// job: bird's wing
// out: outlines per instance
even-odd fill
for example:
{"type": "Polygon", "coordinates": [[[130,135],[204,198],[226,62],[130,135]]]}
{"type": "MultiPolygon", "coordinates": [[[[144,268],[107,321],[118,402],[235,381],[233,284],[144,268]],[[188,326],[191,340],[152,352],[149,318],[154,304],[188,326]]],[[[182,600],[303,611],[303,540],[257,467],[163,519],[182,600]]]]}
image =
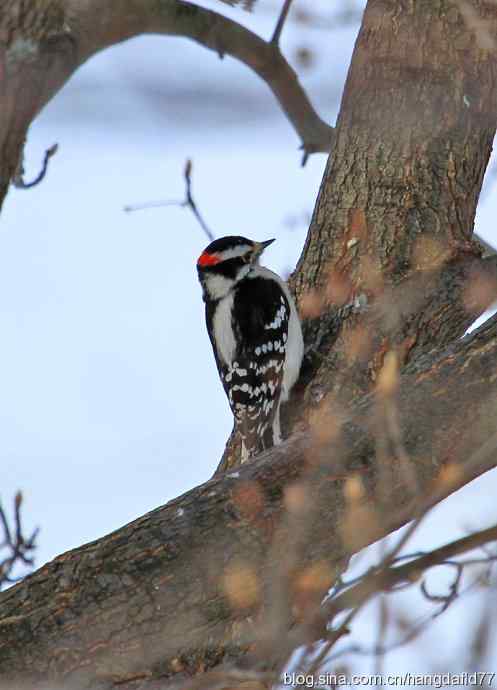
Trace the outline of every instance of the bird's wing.
{"type": "Polygon", "coordinates": [[[287,298],[279,284],[275,281],[255,277],[242,280],[238,287],[233,306],[233,327],[237,336],[236,341],[241,344],[236,351],[231,365],[225,368],[221,375],[232,410],[249,455],[253,455],[270,446],[279,440],[274,437],[273,423],[277,414],[281,392],[290,314],[290,307],[287,298]]]}

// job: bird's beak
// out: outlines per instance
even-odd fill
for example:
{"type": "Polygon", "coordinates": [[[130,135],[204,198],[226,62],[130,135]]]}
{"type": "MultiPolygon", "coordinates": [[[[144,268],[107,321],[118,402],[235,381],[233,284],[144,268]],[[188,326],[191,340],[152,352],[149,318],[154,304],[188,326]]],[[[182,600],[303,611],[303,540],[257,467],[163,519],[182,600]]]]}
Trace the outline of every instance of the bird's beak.
{"type": "Polygon", "coordinates": [[[267,247],[275,241],[275,238],[269,240],[261,242],[255,243],[254,249],[253,250],[253,254],[254,258],[258,258],[264,251],[267,247]]]}

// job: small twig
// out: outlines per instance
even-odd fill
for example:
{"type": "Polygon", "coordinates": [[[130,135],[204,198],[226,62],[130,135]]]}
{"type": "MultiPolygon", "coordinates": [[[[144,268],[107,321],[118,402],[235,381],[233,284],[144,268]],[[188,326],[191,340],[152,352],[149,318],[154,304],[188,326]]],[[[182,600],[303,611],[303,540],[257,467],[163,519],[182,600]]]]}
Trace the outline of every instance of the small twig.
{"type": "Polygon", "coordinates": [[[21,563],[28,566],[33,566],[34,560],[30,555],[36,547],[35,542],[38,532],[37,528],[29,538],[24,537],[22,528],[21,517],[22,495],[19,491],[14,498],[14,525],[12,530],[10,527],[4,510],[0,503],[0,523],[2,527],[4,535],[4,539],[0,544],[0,549],[7,549],[8,553],[7,557],[0,561],[0,588],[3,584],[16,582],[19,578],[12,578],[11,574],[16,564],[21,563]]]}
{"type": "Polygon", "coordinates": [[[185,205],[190,207],[202,228],[210,241],[215,239],[214,235],[208,227],[200,214],[193,198],[191,191],[191,174],[193,165],[191,159],[188,159],[185,165],[184,174],[186,186],[186,196],[185,205]]]}
{"type": "Polygon", "coordinates": [[[438,614],[439,615],[444,612],[459,595],[459,588],[464,570],[464,564],[453,563],[452,565],[456,568],[456,574],[449,588],[449,593],[446,595],[434,595],[429,593],[425,581],[421,581],[420,589],[424,597],[429,601],[435,603],[442,603],[443,605],[438,614]]]}
{"type": "MultiPolygon", "coordinates": [[[[384,647],[388,629],[389,617],[389,606],[387,597],[384,593],[380,593],[378,605],[379,606],[378,615],[378,629],[376,645],[376,649],[380,650],[384,647]]],[[[379,652],[375,659],[375,664],[374,673],[380,676],[383,674],[384,655],[379,652]]],[[[380,557],[382,561],[387,552],[387,540],[385,539],[379,543],[380,557]]]]}
{"type": "Polygon", "coordinates": [[[180,201],[163,201],[147,202],[142,204],[130,205],[124,207],[124,211],[129,213],[140,210],[170,206],[178,206],[182,208],[190,208],[210,242],[216,238],[205,222],[199,211],[192,194],[192,182],[191,175],[193,165],[191,159],[187,159],[184,170],[185,188],[185,198],[180,201]]]}
{"type": "MultiPolygon", "coordinates": [[[[488,542],[497,540],[497,524],[489,528],[457,540],[420,556],[400,566],[387,567],[385,562],[369,570],[358,583],[341,593],[334,599],[325,604],[326,611],[333,616],[341,611],[351,608],[359,602],[363,602],[376,592],[389,590],[395,585],[406,582],[414,583],[425,570],[438,565],[454,565],[456,561],[448,561],[453,557],[482,546],[488,542]]],[[[471,565],[475,564],[475,559],[471,559],[459,565],[471,565]]],[[[494,559],[486,558],[484,562],[494,559]]],[[[391,566],[391,563],[388,558],[387,563],[391,566]]]]}
{"type": "Polygon", "coordinates": [[[342,624],[335,630],[331,632],[327,640],[323,645],[319,653],[313,661],[307,672],[310,675],[314,674],[321,669],[327,658],[329,653],[338,640],[350,633],[349,625],[362,609],[366,602],[366,599],[358,604],[358,606],[349,612],[342,624]]]}
{"type": "MultiPolygon", "coordinates": [[[[327,658],[328,662],[335,661],[339,658],[351,654],[375,657],[379,655],[383,656],[394,650],[402,647],[411,642],[422,634],[429,624],[442,614],[446,610],[447,606],[445,606],[429,615],[424,617],[418,622],[414,622],[412,628],[401,638],[381,647],[375,646],[372,648],[367,648],[361,645],[353,644],[340,650],[336,653],[331,655],[327,658]]],[[[474,589],[476,583],[474,582],[458,593],[458,599],[474,589]]],[[[449,606],[456,599],[454,598],[449,602],[449,606]]],[[[434,596],[432,600],[437,600],[434,596]]],[[[445,597],[440,598],[445,601],[445,597]]]]}
{"type": "Polygon", "coordinates": [[[13,179],[13,183],[16,188],[26,190],[35,187],[45,178],[48,168],[48,164],[51,157],[55,155],[58,150],[58,145],[57,142],[45,151],[44,159],[41,170],[37,176],[32,182],[24,182],[24,171],[22,163],[20,163],[18,171],[13,179]]]}
{"type": "Polygon", "coordinates": [[[279,17],[272,37],[270,42],[276,46],[279,44],[280,37],[289,12],[292,0],[284,0],[284,4],[279,17]]]}
{"type": "Polygon", "coordinates": [[[0,505],[0,522],[1,522],[5,537],[4,541],[0,545],[2,547],[12,544],[12,539],[10,530],[7,519],[1,504],[0,505]]]}

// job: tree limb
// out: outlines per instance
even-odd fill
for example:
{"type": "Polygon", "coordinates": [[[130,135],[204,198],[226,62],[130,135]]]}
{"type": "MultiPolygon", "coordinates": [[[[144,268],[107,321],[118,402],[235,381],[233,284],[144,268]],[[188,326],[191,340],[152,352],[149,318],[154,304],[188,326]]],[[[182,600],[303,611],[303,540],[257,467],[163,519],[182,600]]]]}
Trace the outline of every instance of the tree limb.
{"type": "Polygon", "coordinates": [[[81,62],[98,51],[132,36],[144,33],[155,33],[187,37],[223,56],[228,55],[242,62],[260,76],[267,84],[300,137],[303,150],[308,153],[331,151],[333,129],[319,118],[299,82],[297,76],[275,44],[265,41],[254,33],[235,22],[217,13],[180,0],[161,0],[155,3],[148,0],[127,0],[127,12],[123,14],[120,0],[89,0],[82,5],[78,0],[66,0],[68,23],[73,26],[81,62]],[[104,18],[100,31],[95,32],[94,21],[95,13],[104,18]]]}
{"type": "Polygon", "coordinates": [[[267,452],[257,461],[203,485],[104,538],[63,555],[0,596],[0,677],[20,679],[27,674],[56,681],[65,678],[84,687],[92,682],[107,688],[118,682],[125,688],[147,687],[152,678],[180,677],[241,657],[258,636],[251,622],[254,612],[232,609],[225,588],[226,572],[238,562],[247,565],[264,593],[284,552],[285,488],[306,481],[312,488],[312,519],[306,529],[313,539],[303,540],[296,575],[313,563],[326,563],[331,576],[344,558],[413,518],[427,492],[437,486],[438,500],[497,464],[497,448],[487,449],[468,464],[472,451],[493,435],[497,392],[497,317],[493,319],[474,334],[451,346],[441,355],[433,354],[415,359],[401,378],[398,404],[404,442],[417,478],[417,487],[407,486],[397,462],[381,468],[375,458],[374,421],[375,396],[369,395],[359,403],[337,437],[324,439],[320,425],[267,452]],[[364,489],[362,504],[366,523],[348,525],[348,506],[344,491],[354,472],[364,489]],[[145,673],[148,678],[139,685],[126,679],[145,673]],[[447,463],[453,469],[441,479],[447,463]],[[144,628],[151,633],[142,637],[144,628]]]}
{"type": "Polygon", "coordinates": [[[152,33],[189,38],[223,56],[227,54],[247,65],[266,82],[301,139],[302,147],[306,154],[331,149],[333,130],[318,117],[296,75],[275,44],[265,41],[235,22],[214,12],[180,0],[127,0],[124,12],[122,0],[41,0],[22,9],[16,0],[0,11],[0,96],[3,102],[0,117],[0,148],[2,167],[0,178],[0,205],[3,200],[9,182],[19,167],[26,133],[30,123],[43,106],[49,101],[80,65],[97,52],[139,34],[152,33]]]}
{"type": "Polygon", "coordinates": [[[5,510],[0,502],[0,535],[3,531],[3,537],[0,543],[0,590],[4,584],[11,584],[21,579],[13,576],[14,568],[18,565],[22,565],[32,567],[34,563],[34,559],[33,555],[36,548],[36,540],[38,533],[37,528],[29,537],[25,536],[21,519],[22,493],[18,492],[15,497],[14,502],[14,521],[13,528],[9,527],[9,523],[5,510]]]}

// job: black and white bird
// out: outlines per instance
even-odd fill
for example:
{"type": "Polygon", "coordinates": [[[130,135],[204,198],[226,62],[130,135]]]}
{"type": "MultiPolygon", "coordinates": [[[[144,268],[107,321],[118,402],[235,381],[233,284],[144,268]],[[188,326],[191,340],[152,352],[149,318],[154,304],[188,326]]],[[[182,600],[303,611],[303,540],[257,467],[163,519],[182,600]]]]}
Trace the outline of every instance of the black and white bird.
{"type": "Polygon", "coordinates": [[[217,366],[242,442],[242,462],[265,449],[281,442],[280,423],[280,403],[288,399],[292,387],[298,378],[304,350],[300,321],[293,299],[285,282],[275,273],[258,264],[262,253],[274,240],[256,242],[240,236],[227,236],[214,241],[208,245],[197,261],[197,268],[205,303],[207,328],[214,352],[217,366]]]}

